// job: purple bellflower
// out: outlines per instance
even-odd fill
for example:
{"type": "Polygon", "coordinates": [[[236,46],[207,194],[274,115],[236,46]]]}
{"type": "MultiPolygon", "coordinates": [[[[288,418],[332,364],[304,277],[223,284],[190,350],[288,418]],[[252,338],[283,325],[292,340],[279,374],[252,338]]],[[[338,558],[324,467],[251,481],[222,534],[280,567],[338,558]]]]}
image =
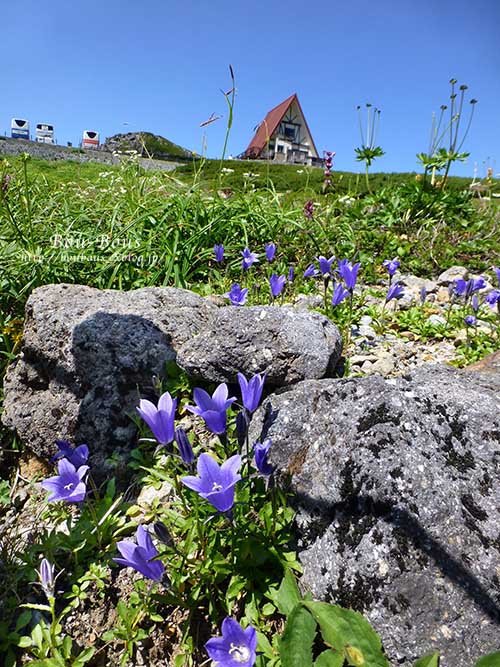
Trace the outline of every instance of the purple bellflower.
{"type": "Polygon", "coordinates": [[[391,260],[385,260],[383,261],[383,265],[387,270],[390,277],[392,278],[400,266],[400,262],[395,258],[391,260]]]}
{"type": "Polygon", "coordinates": [[[339,305],[345,298],[349,296],[349,291],[345,289],[341,283],[337,283],[335,287],[333,292],[332,301],[332,305],[335,306],[339,305]]]}
{"type": "Polygon", "coordinates": [[[244,630],[237,621],[227,616],[222,624],[222,637],[213,637],[205,644],[205,648],[211,660],[215,663],[213,667],[251,667],[255,664],[256,658],[257,636],[256,631],[251,625],[244,630]]]}
{"type": "Polygon", "coordinates": [[[491,290],[486,296],[485,294],[484,301],[492,308],[494,308],[497,304],[500,305],[500,290],[491,290]]]}
{"type": "Polygon", "coordinates": [[[464,318],[465,325],[468,326],[475,326],[477,322],[477,318],[473,315],[469,315],[464,318]]]}
{"type": "Polygon", "coordinates": [[[272,262],[275,256],[276,250],[277,247],[275,243],[271,242],[270,243],[266,243],[265,248],[265,252],[266,258],[268,262],[272,262]]]}
{"type": "Polygon", "coordinates": [[[52,494],[48,499],[49,502],[55,502],[61,500],[67,502],[80,502],[84,500],[86,493],[86,485],[83,479],[89,468],[87,465],[81,466],[77,469],[67,459],[63,458],[58,463],[58,475],[42,481],[41,486],[52,494]]]}
{"type": "Polygon", "coordinates": [[[39,581],[47,599],[53,598],[55,590],[55,579],[54,574],[55,566],[49,562],[46,558],[43,558],[41,562],[40,567],[38,573],[39,581]]]}
{"type": "Polygon", "coordinates": [[[241,306],[245,304],[247,297],[248,292],[248,288],[242,289],[238,283],[233,284],[229,292],[224,294],[224,297],[230,300],[231,305],[236,306],[241,306]]]}
{"type": "Polygon", "coordinates": [[[220,512],[228,512],[233,506],[234,502],[235,486],[237,482],[241,480],[241,476],[238,472],[241,466],[241,457],[238,455],[234,455],[224,462],[221,466],[207,453],[203,453],[198,457],[197,466],[198,477],[193,476],[189,476],[181,478],[182,483],[189,488],[193,490],[210,503],[220,512]]]}
{"type": "Polygon", "coordinates": [[[158,556],[158,551],[154,545],[150,533],[141,525],[139,525],[136,532],[137,544],[129,540],[123,540],[117,543],[117,547],[122,557],[120,558],[113,558],[114,561],[126,567],[131,567],[142,574],[147,578],[156,581],[161,581],[164,574],[165,568],[162,562],[158,560],[152,560],[158,556]]]}
{"type": "Polygon", "coordinates": [[[474,293],[486,287],[486,282],[483,276],[476,279],[472,278],[467,281],[461,278],[455,280],[455,294],[458,296],[465,296],[466,300],[474,293]]]}
{"type": "Polygon", "coordinates": [[[268,455],[272,442],[270,439],[266,439],[263,443],[255,443],[254,448],[254,452],[255,464],[260,473],[265,476],[268,476],[272,474],[275,468],[269,464],[268,459],[268,455]]]}
{"type": "Polygon", "coordinates": [[[226,432],[226,413],[228,408],[236,399],[236,397],[228,398],[228,386],[224,383],[218,386],[211,397],[205,390],[199,388],[195,388],[193,393],[196,406],[186,406],[187,410],[203,418],[207,427],[212,433],[220,435],[226,432]]]}
{"type": "Polygon", "coordinates": [[[420,303],[422,306],[425,302],[427,298],[427,290],[425,286],[426,285],[423,285],[420,290],[420,303]]]}
{"type": "Polygon", "coordinates": [[[388,302],[393,299],[398,299],[402,298],[404,294],[404,290],[403,286],[398,283],[393,283],[388,290],[385,301],[388,302]]]}
{"type": "Polygon", "coordinates": [[[293,264],[291,267],[290,265],[288,272],[288,276],[287,278],[289,283],[293,282],[295,270],[293,264]]]}
{"type": "Polygon", "coordinates": [[[332,265],[335,260],[335,256],[333,256],[328,259],[323,256],[319,256],[317,259],[319,263],[319,271],[323,277],[331,276],[331,269],[332,265]]]}
{"type": "Polygon", "coordinates": [[[214,250],[215,258],[216,262],[220,263],[223,261],[224,255],[224,245],[222,244],[215,244],[214,246],[214,250]]]}
{"type": "Polygon", "coordinates": [[[360,267],[360,263],[353,264],[346,259],[338,261],[338,271],[340,275],[344,281],[347,289],[352,293],[356,284],[358,272],[360,267]]]}
{"type": "Polygon", "coordinates": [[[278,276],[273,273],[270,278],[269,281],[272,297],[275,298],[282,292],[284,287],[286,283],[286,277],[283,275],[278,276]]]}
{"type": "Polygon", "coordinates": [[[182,427],[178,427],[175,431],[175,440],[178,446],[179,450],[182,460],[186,465],[190,466],[195,460],[195,456],[191,445],[187,435],[185,431],[182,427]]]}
{"type": "Polygon", "coordinates": [[[62,458],[65,458],[77,468],[87,463],[89,454],[88,446],[84,444],[77,447],[73,448],[67,440],[55,440],[59,450],[50,460],[54,462],[62,458]]]}
{"type": "Polygon", "coordinates": [[[500,287],[500,267],[493,267],[493,271],[495,272],[497,279],[497,281],[500,287]]]}
{"type": "Polygon", "coordinates": [[[320,272],[318,270],[315,266],[314,264],[310,264],[306,269],[304,272],[303,277],[306,278],[314,277],[318,276],[320,272]]]}
{"type": "Polygon", "coordinates": [[[265,381],[265,374],[256,374],[248,381],[242,373],[238,373],[238,381],[240,386],[242,397],[242,401],[243,405],[249,413],[253,413],[258,407],[260,402],[265,381]]]}
{"type": "Polygon", "coordinates": [[[251,252],[247,246],[241,253],[243,257],[242,264],[242,270],[246,270],[255,263],[259,262],[257,254],[251,252]]]}
{"type": "Polygon", "coordinates": [[[143,399],[140,400],[140,405],[136,410],[149,427],[159,444],[164,445],[171,443],[174,438],[174,427],[175,413],[177,405],[177,399],[172,399],[169,392],[165,392],[160,397],[158,403],[158,409],[154,404],[147,400],[143,399]]]}
{"type": "Polygon", "coordinates": [[[471,305],[474,312],[477,315],[479,308],[479,301],[478,297],[476,293],[474,293],[471,300],[471,305]]]}

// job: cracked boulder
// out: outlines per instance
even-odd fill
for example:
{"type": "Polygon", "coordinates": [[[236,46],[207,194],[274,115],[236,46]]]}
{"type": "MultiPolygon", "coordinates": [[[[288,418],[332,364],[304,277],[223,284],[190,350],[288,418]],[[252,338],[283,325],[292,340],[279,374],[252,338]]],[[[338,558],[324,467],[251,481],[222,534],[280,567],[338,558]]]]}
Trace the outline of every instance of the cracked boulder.
{"type": "Polygon", "coordinates": [[[56,437],[90,445],[92,463],[132,447],[137,429],[128,415],[134,413],[140,397],[154,399],[152,375],[163,375],[166,361],[175,359],[177,348],[197,334],[218,308],[202,297],[186,290],[171,288],[145,288],[128,292],[96,289],[84,286],[63,284],[45,286],[34,290],[27,303],[26,317],[21,356],[9,367],[4,384],[5,398],[2,419],[4,424],[16,430],[23,442],[38,456],[47,457],[54,453],[56,437]]]}
{"type": "Polygon", "coordinates": [[[248,376],[261,372],[266,372],[266,386],[279,387],[295,383],[301,380],[331,377],[340,358],[342,347],[342,339],[337,327],[327,318],[321,314],[291,307],[265,306],[239,307],[227,306],[218,310],[214,319],[193,339],[185,343],[178,351],[178,363],[191,376],[214,382],[235,382],[239,371],[248,376]]]}
{"type": "Polygon", "coordinates": [[[271,463],[290,476],[297,517],[297,531],[304,572],[301,584],[317,598],[350,607],[364,613],[381,636],[390,664],[410,667],[418,657],[438,649],[442,653],[441,667],[470,667],[480,656],[500,649],[500,372],[460,371],[444,366],[430,366],[397,378],[385,379],[378,376],[333,380],[306,381],[269,396],[255,415],[251,427],[252,441],[272,438],[271,463]]]}

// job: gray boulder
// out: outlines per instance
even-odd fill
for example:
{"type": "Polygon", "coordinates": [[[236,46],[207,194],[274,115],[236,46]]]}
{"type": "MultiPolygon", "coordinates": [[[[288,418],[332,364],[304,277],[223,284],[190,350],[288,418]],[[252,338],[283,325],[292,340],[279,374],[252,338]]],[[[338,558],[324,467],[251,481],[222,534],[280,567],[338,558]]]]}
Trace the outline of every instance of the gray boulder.
{"type": "Polygon", "coordinates": [[[235,382],[238,370],[249,376],[259,372],[266,372],[266,385],[279,387],[307,379],[323,378],[332,375],[341,355],[342,343],[341,335],[335,325],[321,314],[288,307],[268,306],[238,307],[228,306],[218,310],[214,319],[193,339],[185,343],[178,351],[178,364],[192,376],[215,382],[235,382]]]}
{"type": "Polygon", "coordinates": [[[351,607],[364,613],[380,634],[391,665],[411,666],[418,657],[438,649],[442,655],[441,667],[470,667],[479,656],[499,649],[500,594],[500,374],[461,371],[434,365],[397,378],[372,377],[302,382],[290,389],[270,395],[255,415],[251,428],[251,441],[272,438],[271,462],[291,476],[291,488],[298,511],[297,526],[304,572],[301,583],[317,598],[351,607]]]}
{"type": "Polygon", "coordinates": [[[7,372],[4,385],[5,395],[2,423],[16,430],[23,441],[39,456],[47,457],[54,453],[56,438],[69,439],[79,444],[84,442],[102,457],[130,446],[137,431],[127,414],[134,413],[140,397],[154,398],[151,376],[164,374],[165,362],[175,359],[175,349],[193,337],[212,317],[218,308],[192,292],[171,288],[146,288],[128,292],[94,289],[83,285],[48,285],[35,290],[27,302],[22,354],[7,372]]]}

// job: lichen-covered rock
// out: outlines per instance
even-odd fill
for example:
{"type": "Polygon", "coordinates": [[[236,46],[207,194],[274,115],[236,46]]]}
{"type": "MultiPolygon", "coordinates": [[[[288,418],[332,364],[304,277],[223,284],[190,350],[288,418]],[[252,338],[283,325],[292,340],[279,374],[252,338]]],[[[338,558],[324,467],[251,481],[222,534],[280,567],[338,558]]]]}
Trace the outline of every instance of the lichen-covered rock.
{"type": "Polygon", "coordinates": [[[253,419],[251,441],[272,438],[271,462],[290,474],[292,490],[298,510],[297,525],[304,571],[302,583],[318,598],[351,607],[364,613],[380,634],[392,665],[412,665],[417,657],[438,649],[443,655],[441,667],[470,667],[479,656],[499,649],[500,596],[500,374],[461,371],[441,366],[430,366],[398,378],[373,377],[302,382],[285,391],[270,395],[253,419]]]}
{"type": "Polygon", "coordinates": [[[82,285],[48,285],[34,290],[27,303],[22,354],[9,369],[5,378],[4,424],[15,429],[27,446],[39,456],[48,457],[55,451],[55,438],[67,438],[79,443],[88,443],[91,452],[108,456],[121,448],[128,449],[137,430],[127,414],[134,413],[140,397],[152,397],[152,374],[162,375],[167,360],[175,359],[175,349],[193,337],[212,317],[217,307],[192,292],[171,288],[145,288],[128,292],[99,290],[82,285]]]}
{"type": "Polygon", "coordinates": [[[266,386],[283,386],[303,380],[331,376],[340,357],[342,346],[342,339],[336,326],[322,314],[288,307],[268,306],[236,307],[229,306],[219,309],[212,321],[193,339],[184,344],[178,351],[178,364],[192,376],[215,382],[235,382],[238,371],[248,375],[266,372],[266,386]]]}

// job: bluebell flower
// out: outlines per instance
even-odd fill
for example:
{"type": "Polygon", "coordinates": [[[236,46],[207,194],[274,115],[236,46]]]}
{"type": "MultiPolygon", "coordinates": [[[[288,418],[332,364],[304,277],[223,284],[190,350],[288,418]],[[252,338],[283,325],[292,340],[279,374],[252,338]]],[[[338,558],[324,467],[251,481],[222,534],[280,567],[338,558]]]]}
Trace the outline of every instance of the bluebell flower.
{"type": "Polygon", "coordinates": [[[40,565],[40,568],[38,572],[39,581],[44,592],[48,600],[54,596],[55,590],[55,578],[54,576],[55,566],[49,562],[46,558],[43,558],[40,565]]]}
{"type": "Polygon", "coordinates": [[[294,278],[294,270],[295,272],[294,266],[290,266],[288,272],[288,276],[287,278],[289,283],[293,282],[294,278]]]}
{"type": "Polygon", "coordinates": [[[273,273],[270,278],[269,281],[272,297],[275,298],[281,293],[286,283],[286,277],[283,275],[278,276],[273,273]]]}
{"type": "Polygon", "coordinates": [[[175,440],[179,449],[182,460],[186,465],[190,466],[195,460],[195,456],[191,445],[187,435],[185,431],[182,427],[178,427],[175,432],[175,440]]]}
{"type": "Polygon", "coordinates": [[[420,290],[420,302],[422,306],[425,302],[427,297],[427,291],[425,285],[423,285],[420,290]]]}
{"type": "Polygon", "coordinates": [[[497,281],[500,287],[500,267],[493,267],[493,271],[495,272],[497,279],[497,281]]]}
{"type": "Polygon", "coordinates": [[[341,283],[337,283],[333,291],[332,301],[332,305],[335,306],[339,305],[345,298],[349,296],[349,291],[345,289],[341,283]]]}
{"type": "Polygon", "coordinates": [[[55,440],[59,450],[51,459],[51,463],[63,458],[65,458],[77,468],[87,463],[89,455],[89,450],[87,445],[83,444],[75,448],[73,448],[69,442],[65,440],[55,440]]]}
{"type": "Polygon", "coordinates": [[[387,270],[390,277],[394,276],[394,275],[400,267],[400,262],[396,259],[398,258],[395,258],[391,260],[385,260],[383,261],[383,265],[387,270]]]}
{"type": "Polygon", "coordinates": [[[267,261],[270,262],[274,259],[277,247],[275,243],[269,242],[271,243],[266,243],[265,248],[265,253],[267,261]]]}
{"type": "Polygon", "coordinates": [[[41,486],[52,494],[48,498],[48,502],[55,502],[61,500],[67,502],[72,502],[76,503],[84,500],[86,493],[86,485],[83,480],[89,468],[87,465],[81,466],[77,469],[65,457],[58,462],[58,475],[42,481],[41,486]]]}
{"type": "Polygon", "coordinates": [[[317,257],[319,265],[319,270],[320,274],[324,277],[331,276],[331,269],[332,265],[335,260],[335,256],[333,256],[328,259],[322,256],[317,257]]]}
{"type": "Polygon", "coordinates": [[[393,299],[401,299],[404,294],[404,290],[403,286],[398,283],[394,283],[389,289],[387,293],[385,301],[388,302],[393,299]]]}
{"type": "Polygon", "coordinates": [[[265,476],[268,476],[272,474],[275,468],[269,464],[268,459],[268,455],[272,442],[270,439],[266,439],[263,443],[255,443],[254,448],[254,452],[255,464],[260,473],[265,476]]]}
{"type": "Polygon", "coordinates": [[[214,247],[214,251],[216,262],[220,263],[223,261],[224,255],[224,245],[222,244],[215,244],[214,247]]]}
{"type": "Polygon", "coordinates": [[[246,270],[255,263],[259,262],[257,254],[250,251],[247,246],[241,253],[243,257],[242,264],[242,270],[246,270]]]}
{"type": "Polygon", "coordinates": [[[239,284],[232,284],[230,291],[224,294],[224,297],[230,300],[231,305],[236,306],[240,306],[244,305],[247,299],[248,292],[248,288],[241,288],[239,284]]]}
{"type": "Polygon", "coordinates": [[[241,476],[238,472],[241,466],[241,457],[238,455],[234,455],[224,462],[221,466],[207,453],[201,453],[198,459],[197,464],[198,477],[193,476],[189,476],[181,478],[181,482],[186,486],[199,494],[203,498],[209,502],[220,512],[226,512],[233,508],[236,483],[241,480],[241,476]]]}
{"type": "Polygon", "coordinates": [[[196,387],[193,392],[194,398],[196,405],[194,406],[187,405],[186,409],[191,412],[200,416],[203,418],[207,427],[212,433],[220,435],[226,432],[226,414],[229,407],[236,399],[236,397],[228,398],[228,386],[224,383],[218,386],[211,397],[205,390],[196,387]]]}
{"type": "Polygon", "coordinates": [[[174,439],[174,427],[175,413],[177,405],[177,399],[173,399],[168,391],[160,396],[157,407],[148,400],[141,399],[137,411],[141,417],[149,427],[159,444],[165,445],[171,443],[174,439]]]}
{"type": "Polygon", "coordinates": [[[253,413],[258,407],[260,402],[265,381],[265,374],[255,374],[249,381],[242,373],[238,373],[237,376],[241,391],[243,406],[247,409],[249,413],[253,413]]]}
{"type": "Polygon", "coordinates": [[[476,317],[472,315],[469,315],[464,318],[465,325],[468,326],[475,326],[477,323],[477,319],[476,317]]]}
{"type": "Polygon", "coordinates": [[[303,277],[306,278],[314,277],[318,276],[320,272],[318,270],[315,266],[314,264],[310,264],[306,269],[303,274],[303,277]]]}
{"type": "Polygon", "coordinates": [[[131,567],[142,574],[146,577],[155,581],[161,581],[165,572],[165,568],[162,562],[158,560],[153,560],[158,556],[158,552],[153,544],[152,539],[148,531],[141,525],[139,525],[136,532],[137,545],[129,540],[124,540],[117,543],[117,547],[121,554],[122,558],[113,558],[114,561],[126,567],[131,567]]]}
{"type": "Polygon", "coordinates": [[[347,289],[352,293],[356,284],[358,272],[360,267],[360,263],[353,264],[346,259],[338,261],[338,271],[343,280],[345,284],[347,289]]]}
{"type": "Polygon", "coordinates": [[[222,637],[213,637],[205,644],[205,648],[210,658],[214,663],[214,667],[253,667],[256,660],[257,636],[256,631],[251,625],[244,630],[236,620],[227,617],[222,624],[222,637]]]}
{"type": "Polygon", "coordinates": [[[487,294],[485,295],[484,300],[489,306],[493,308],[498,304],[500,304],[500,290],[492,290],[487,294]]]}

